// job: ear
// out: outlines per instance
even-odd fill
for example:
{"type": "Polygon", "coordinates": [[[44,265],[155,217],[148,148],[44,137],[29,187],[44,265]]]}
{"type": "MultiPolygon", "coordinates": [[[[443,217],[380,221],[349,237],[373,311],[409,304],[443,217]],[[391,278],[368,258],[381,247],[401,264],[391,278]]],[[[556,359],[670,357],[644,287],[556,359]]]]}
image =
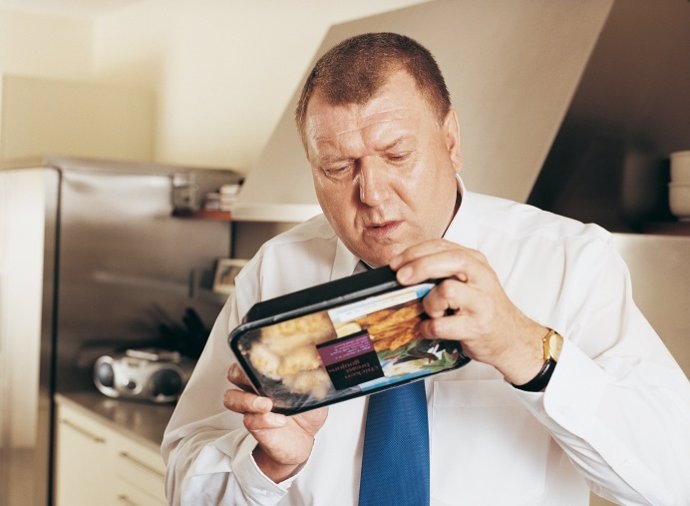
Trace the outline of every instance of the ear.
{"type": "Polygon", "coordinates": [[[442,127],[447,150],[452,164],[454,168],[455,172],[459,172],[462,165],[459,143],[460,135],[460,129],[456,111],[451,107],[444,119],[442,127]]]}

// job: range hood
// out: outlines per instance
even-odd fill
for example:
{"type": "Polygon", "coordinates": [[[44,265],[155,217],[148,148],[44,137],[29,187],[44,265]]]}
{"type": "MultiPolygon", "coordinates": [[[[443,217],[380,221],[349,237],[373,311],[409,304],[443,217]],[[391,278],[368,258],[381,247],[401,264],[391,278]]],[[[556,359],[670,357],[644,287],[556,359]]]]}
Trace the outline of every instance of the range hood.
{"type": "MultiPolygon", "coordinates": [[[[333,26],[326,35],[313,61],[339,41],[356,34],[374,31],[391,31],[406,34],[426,46],[435,56],[445,76],[461,125],[462,176],[470,189],[520,201],[526,201],[567,111],[595,44],[610,11],[614,0],[491,0],[463,0],[451,1],[437,0],[333,26]]],[[[299,222],[320,212],[313,189],[310,170],[292,117],[300,93],[297,89],[262,153],[248,175],[233,212],[234,219],[243,221],[299,222]]]]}

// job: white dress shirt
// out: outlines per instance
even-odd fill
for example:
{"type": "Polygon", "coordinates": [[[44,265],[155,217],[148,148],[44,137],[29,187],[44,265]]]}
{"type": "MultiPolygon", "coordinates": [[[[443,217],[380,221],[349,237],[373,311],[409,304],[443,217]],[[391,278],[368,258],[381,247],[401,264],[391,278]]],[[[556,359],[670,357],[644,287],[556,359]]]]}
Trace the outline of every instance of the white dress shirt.
{"type": "MultiPolygon", "coordinates": [[[[429,414],[432,505],[588,505],[589,489],[620,504],[690,505],[690,383],[633,302],[628,269],[609,245],[610,235],[599,227],[556,216],[525,205],[464,191],[462,204],[444,238],[483,252],[512,301],[529,317],[560,332],[566,338],[558,365],[544,394],[516,390],[492,367],[475,361],[462,368],[426,379],[429,414]]],[[[223,408],[227,369],[234,360],[226,337],[255,302],[352,274],[359,260],[348,251],[321,215],[267,242],[236,278],[236,292],[220,313],[205,349],[166,430],[161,450],[168,466],[166,489],[171,505],[287,505],[348,506],[357,504],[367,397],[362,397],[331,406],[326,423],[317,435],[310,458],[295,477],[277,485],[260,472],[251,455],[257,442],[243,426],[242,417],[223,408]]]]}

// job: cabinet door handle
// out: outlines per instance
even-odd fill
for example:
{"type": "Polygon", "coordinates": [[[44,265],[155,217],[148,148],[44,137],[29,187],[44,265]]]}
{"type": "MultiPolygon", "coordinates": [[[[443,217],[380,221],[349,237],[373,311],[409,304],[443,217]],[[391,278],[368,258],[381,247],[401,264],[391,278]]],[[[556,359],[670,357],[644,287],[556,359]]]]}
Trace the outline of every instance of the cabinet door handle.
{"type": "Polygon", "coordinates": [[[105,443],[105,439],[101,437],[96,435],[89,431],[74,423],[67,419],[61,419],[60,423],[85,436],[91,440],[96,443],[105,443]]]}
{"type": "Polygon", "coordinates": [[[142,462],[138,459],[132,456],[127,452],[122,451],[118,453],[120,457],[140,468],[154,474],[159,477],[164,478],[164,474],[163,474],[156,469],[147,464],[142,462]]]}
{"type": "Polygon", "coordinates": [[[139,506],[137,502],[132,501],[127,495],[123,494],[119,494],[117,497],[118,502],[131,506],[139,506]]]}

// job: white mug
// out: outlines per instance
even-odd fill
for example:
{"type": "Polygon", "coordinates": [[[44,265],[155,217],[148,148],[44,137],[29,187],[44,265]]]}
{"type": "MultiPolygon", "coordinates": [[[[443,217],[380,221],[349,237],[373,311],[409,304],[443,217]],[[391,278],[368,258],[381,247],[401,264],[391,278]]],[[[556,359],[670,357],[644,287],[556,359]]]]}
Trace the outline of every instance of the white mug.
{"type": "Polygon", "coordinates": [[[671,182],[684,183],[690,183],[690,150],[678,151],[670,154],[671,178],[671,182]]]}

